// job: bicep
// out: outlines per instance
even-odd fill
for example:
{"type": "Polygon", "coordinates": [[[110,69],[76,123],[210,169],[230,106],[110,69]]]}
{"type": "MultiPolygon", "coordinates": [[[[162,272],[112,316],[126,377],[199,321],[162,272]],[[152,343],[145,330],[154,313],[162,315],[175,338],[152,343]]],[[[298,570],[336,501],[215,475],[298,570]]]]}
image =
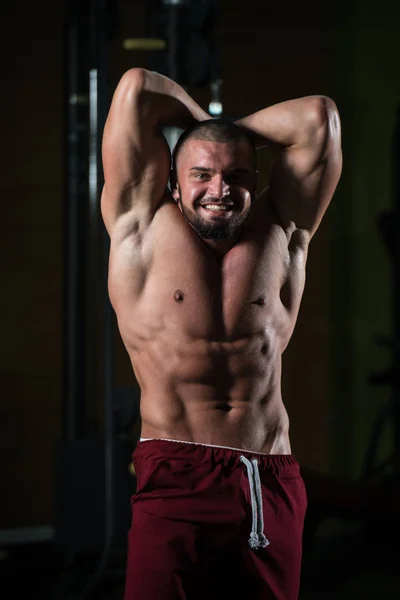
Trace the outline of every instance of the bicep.
{"type": "Polygon", "coordinates": [[[340,177],[342,166],[342,158],[340,132],[340,125],[338,130],[327,130],[325,139],[316,140],[303,148],[286,148],[281,151],[272,168],[270,178],[270,196],[282,226],[286,230],[299,229],[307,231],[312,236],[318,227],[333,195],[340,177]]]}
{"type": "Polygon", "coordinates": [[[134,70],[124,75],[114,94],[104,131],[102,146],[103,169],[105,182],[102,200],[102,210],[106,225],[113,222],[120,216],[136,206],[140,212],[152,212],[161,199],[166,189],[170,170],[170,152],[166,141],[153,117],[143,104],[141,92],[141,70],[134,70]]]}

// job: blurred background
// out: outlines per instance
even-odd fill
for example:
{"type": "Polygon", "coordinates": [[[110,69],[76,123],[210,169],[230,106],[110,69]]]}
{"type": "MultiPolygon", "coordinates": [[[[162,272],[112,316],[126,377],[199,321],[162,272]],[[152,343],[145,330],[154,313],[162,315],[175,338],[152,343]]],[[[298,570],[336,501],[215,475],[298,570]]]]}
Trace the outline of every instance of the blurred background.
{"type": "MultiPolygon", "coordinates": [[[[0,572],[4,599],[122,598],[131,495],[136,485],[129,458],[140,434],[139,390],[118,333],[105,290],[108,243],[97,209],[102,180],[100,149],[102,130],[113,91],[124,71],[136,66],[162,72],[177,80],[209,113],[235,119],[283,100],[317,93],[334,98],[342,118],[344,165],[341,180],[325,218],[310,246],[307,274],[308,279],[295,333],[284,356],[283,393],[291,421],[292,448],[302,467],[310,502],[305,526],[301,600],[399,599],[400,472],[399,329],[400,140],[398,126],[400,102],[400,5],[368,0],[339,0],[333,5],[312,0],[306,3],[226,0],[169,1],[155,0],[66,0],[31,2],[20,0],[2,5],[3,38],[2,67],[2,251],[0,255],[2,283],[2,334],[0,376],[0,572]]],[[[260,172],[265,179],[270,158],[260,153],[260,172]]]]}

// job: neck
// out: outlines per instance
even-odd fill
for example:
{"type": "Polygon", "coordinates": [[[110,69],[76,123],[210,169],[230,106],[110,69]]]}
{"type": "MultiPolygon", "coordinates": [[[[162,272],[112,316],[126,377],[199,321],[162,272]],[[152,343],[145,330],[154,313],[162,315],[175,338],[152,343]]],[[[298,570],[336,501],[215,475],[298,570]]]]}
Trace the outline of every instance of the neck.
{"type": "Polygon", "coordinates": [[[205,245],[219,258],[221,258],[226,255],[229,251],[235,244],[239,236],[238,235],[234,238],[227,240],[212,240],[208,239],[200,238],[205,245]]]}

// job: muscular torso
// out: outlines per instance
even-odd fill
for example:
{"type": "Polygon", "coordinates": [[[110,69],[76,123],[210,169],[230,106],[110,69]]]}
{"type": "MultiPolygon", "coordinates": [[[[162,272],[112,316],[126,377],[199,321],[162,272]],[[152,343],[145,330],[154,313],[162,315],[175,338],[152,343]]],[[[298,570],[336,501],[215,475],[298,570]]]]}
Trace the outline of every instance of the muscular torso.
{"type": "Polygon", "coordinates": [[[173,200],[163,201],[144,235],[135,230],[135,223],[127,219],[112,240],[109,286],[111,299],[117,315],[119,328],[141,390],[142,437],[157,437],[227,446],[274,454],[289,453],[288,419],[281,395],[281,357],[293,331],[304,287],[307,244],[297,231],[288,236],[280,226],[267,199],[258,199],[238,241],[224,256],[218,257],[190,227],[173,200]]]}

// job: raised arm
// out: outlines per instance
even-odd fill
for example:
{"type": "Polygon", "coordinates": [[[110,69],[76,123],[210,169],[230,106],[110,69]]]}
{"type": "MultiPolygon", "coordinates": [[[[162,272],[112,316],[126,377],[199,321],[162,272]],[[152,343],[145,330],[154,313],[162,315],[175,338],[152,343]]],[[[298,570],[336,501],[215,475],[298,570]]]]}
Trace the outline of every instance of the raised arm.
{"type": "Polygon", "coordinates": [[[342,164],[340,119],[336,105],[330,98],[323,96],[311,96],[280,103],[257,112],[235,122],[253,134],[257,147],[272,143],[278,146],[278,154],[271,171],[269,190],[269,195],[285,232],[290,233],[297,229],[308,232],[310,238],[314,234],[330,202],[340,177],[342,164]]]}
{"type": "Polygon", "coordinates": [[[102,193],[101,208],[104,221],[110,236],[117,222],[124,216],[128,217],[124,222],[132,222],[131,215],[142,230],[149,224],[161,200],[166,192],[170,169],[170,150],[162,132],[163,126],[175,126],[184,129],[195,121],[209,119],[209,115],[176,83],[164,76],[143,69],[135,68],[126,72],[119,83],[114,94],[104,131],[102,150],[105,185],[102,193]]]}

